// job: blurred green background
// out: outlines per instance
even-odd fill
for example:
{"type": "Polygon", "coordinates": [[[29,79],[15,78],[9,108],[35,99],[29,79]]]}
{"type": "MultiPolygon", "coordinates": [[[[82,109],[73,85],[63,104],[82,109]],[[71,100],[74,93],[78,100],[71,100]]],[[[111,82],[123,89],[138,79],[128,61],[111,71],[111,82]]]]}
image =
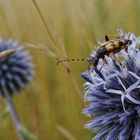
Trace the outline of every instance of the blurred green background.
{"type": "MultiPolygon", "coordinates": [[[[18,41],[23,45],[25,45],[32,55],[35,65],[35,75],[32,84],[19,96],[14,96],[14,101],[18,112],[24,125],[35,134],[39,140],[91,140],[93,133],[83,128],[83,125],[91,119],[84,116],[81,112],[85,105],[83,101],[84,91],[83,85],[84,81],[79,75],[87,69],[87,61],[83,62],[65,63],[58,66],[56,65],[57,59],[66,57],[71,58],[87,58],[93,49],[94,51],[94,44],[96,44],[96,39],[103,40],[105,34],[116,36],[116,29],[121,28],[126,31],[131,31],[140,36],[140,0],[119,0],[115,1],[109,0],[87,0],[89,1],[81,0],[36,0],[37,4],[41,10],[47,26],[44,26],[43,22],[32,0],[0,0],[0,36],[5,39],[12,38],[18,41]]],[[[1,119],[0,128],[0,140],[17,140],[17,136],[10,117],[6,119],[1,119]]],[[[5,106],[2,101],[0,105],[1,115],[5,106]]]]}

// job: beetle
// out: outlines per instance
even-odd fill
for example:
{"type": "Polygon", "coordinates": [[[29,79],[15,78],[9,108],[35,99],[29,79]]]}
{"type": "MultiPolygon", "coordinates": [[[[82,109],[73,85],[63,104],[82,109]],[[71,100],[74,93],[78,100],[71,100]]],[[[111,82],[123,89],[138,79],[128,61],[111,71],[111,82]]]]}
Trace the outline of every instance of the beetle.
{"type": "Polygon", "coordinates": [[[95,70],[98,75],[104,80],[105,80],[105,79],[101,72],[97,68],[98,63],[100,59],[104,60],[105,62],[105,56],[111,56],[119,52],[124,49],[127,51],[128,47],[128,46],[132,44],[132,41],[127,39],[120,38],[112,39],[114,40],[109,40],[108,36],[106,34],[105,38],[106,42],[99,45],[98,48],[95,53],[95,56],[92,56],[87,59],[88,63],[89,62],[88,68],[89,70],[91,65],[92,65],[94,70],[95,70]]]}
{"type": "MultiPolygon", "coordinates": [[[[90,70],[90,66],[92,66],[96,73],[97,73],[104,81],[105,79],[103,75],[100,71],[102,70],[100,69],[99,71],[97,68],[99,60],[101,59],[105,62],[106,62],[105,57],[106,56],[110,56],[114,55],[124,49],[127,51],[128,47],[128,46],[132,44],[132,41],[131,40],[117,37],[117,38],[110,40],[109,39],[109,38],[106,34],[105,37],[105,41],[107,41],[103,43],[99,45],[98,44],[98,48],[95,52],[95,56],[92,56],[86,59],[88,61],[89,65],[88,63],[88,71],[90,70]]],[[[77,58],[78,59],[66,59],[60,60],[56,63],[58,64],[62,62],[69,61],[84,61],[85,59],[81,59],[77,58]]]]}

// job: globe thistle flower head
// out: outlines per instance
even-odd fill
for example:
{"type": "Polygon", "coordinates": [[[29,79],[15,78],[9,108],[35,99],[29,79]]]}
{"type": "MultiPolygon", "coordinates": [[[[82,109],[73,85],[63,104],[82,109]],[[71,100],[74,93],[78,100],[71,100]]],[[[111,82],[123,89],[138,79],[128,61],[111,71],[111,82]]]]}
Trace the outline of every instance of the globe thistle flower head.
{"type": "Polygon", "coordinates": [[[27,51],[26,51],[16,42],[15,42],[11,39],[7,41],[0,39],[0,54],[3,52],[7,52],[10,54],[12,50],[14,51],[15,49],[15,52],[7,57],[1,58],[0,59],[0,94],[2,97],[11,96],[15,93],[19,93],[19,91],[25,88],[27,84],[31,81],[33,73],[33,65],[31,60],[31,56],[29,55],[27,51]]]}
{"type": "MultiPolygon", "coordinates": [[[[89,123],[85,125],[85,127],[93,130],[96,134],[93,140],[132,140],[132,139],[136,140],[140,140],[140,37],[136,37],[133,33],[125,33],[121,30],[118,30],[118,34],[120,38],[132,40],[132,44],[128,46],[128,51],[123,50],[114,56],[118,59],[116,60],[106,56],[105,58],[107,62],[103,67],[101,71],[105,78],[105,80],[99,77],[94,70],[84,72],[81,76],[87,81],[84,85],[85,89],[85,93],[84,100],[88,103],[87,107],[83,110],[84,114],[91,117],[93,119],[89,123]],[[119,58],[121,58],[121,65],[118,61],[119,58]]],[[[103,63],[101,59],[98,65],[99,69],[103,63]]]]}

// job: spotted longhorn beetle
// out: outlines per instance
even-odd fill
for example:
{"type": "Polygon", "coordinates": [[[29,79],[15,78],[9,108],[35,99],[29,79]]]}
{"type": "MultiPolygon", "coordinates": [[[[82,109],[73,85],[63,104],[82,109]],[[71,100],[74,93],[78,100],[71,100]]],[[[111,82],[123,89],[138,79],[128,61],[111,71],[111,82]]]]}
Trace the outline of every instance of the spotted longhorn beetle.
{"type": "Polygon", "coordinates": [[[97,50],[96,49],[96,53],[94,57],[90,56],[92,57],[88,58],[89,66],[88,66],[89,68],[92,64],[94,70],[95,70],[98,75],[103,79],[104,79],[103,76],[97,68],[97,67],[99,60],[100,59],[101,59],[105,60],[105,56],[111,56],[119,52],[124,49],[127,51],[129,45],[132,44],[132,41],[127,39],[122,39],[118,38],[111,40],[110,41],[107,35],[105,37],[106,42],[101,44],[97,50]]]}
{"type": "MultiPolygon", "coordinates": [[[[92,56],[87,59],[88,63],[89,63],[88,68],[89,71],[91,65],[92,67],[93,65],[93,71],[94,69],[96,73],[104,80],[105,80],[105,79],[101,72],[97,68],[98,63],[100,59],[101,59],[105,61],[105,56],[111,56],[119,52],[124,49],[127,51],[128,47],[128,46],[132,44],[132,41],[127,39],[120,38],[116,38],[111,40],[110,41],[108,37],[106,34],[105,39],[106,42],[99,45],[99,46],[95,53],[95,56],[92,56]]],[[[56,63],[58,64],[65,61],[75,61],[75,60],[79,61],[81,61],[79,60],[84,61],[84,59],[62,59],[64,60],[60,60],[56,63]]]]}

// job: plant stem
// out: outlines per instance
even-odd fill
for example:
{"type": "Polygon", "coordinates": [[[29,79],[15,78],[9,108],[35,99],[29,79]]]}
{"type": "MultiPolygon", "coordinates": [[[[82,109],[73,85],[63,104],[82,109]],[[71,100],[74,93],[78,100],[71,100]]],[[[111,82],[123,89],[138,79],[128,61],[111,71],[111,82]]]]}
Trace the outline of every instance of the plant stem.
{"type": "MultiPolygon", "coordinates": [[[[48,26],[47,20],[44,18],[43,14],[40,9],[36,1],[37,0],[32,0],[33,3],[41,19],[48,34],[50,39],[53,44],[54,47],[57,52],[59,51],[57,50],[63,50],[63,52],[64,54],[60,56],[67,56],[67,55],[64,48],[63,42],[61,42],[61,40],[58,40],[60,41],[56,40],[54,34],[53,34],[48,26]],[[62,49],[59,49],[60,48],[62,49]]],[[[78,95],[81,99],[81,91],[77,84],[77,83],[74,77],[71,72],[70,67],[68,64],[64,63],[63,64],[64,66],[68,75],[69,75],[70,79],[71,80],[74,87],[78,95]]],[[[57,54],[57,58],[59,61],[59,55],[61,54],[56,53],[57,54]]]]}
{"type": "Polygon", "coordinates": [[[35,0],[32,0],[33,3],[39,14],[39,16],[40,16],[43,23],[46,29],[50,39],[54,45],[56,48],[57,46],[56,42],[53,36],[52,35],[51,31],[50,31],[47,23],[42,13],[35,0]]]}
{"type": "Polygon", "coordinates": [[[7,107],[10,113],[11,117],[16,129],[17,133],[19,137],[19,140],[28,140],[21,134],[21,130],[24,128],[16,111],[13,101],[11,97],[6,97],[5,100],[7,107]]]}

